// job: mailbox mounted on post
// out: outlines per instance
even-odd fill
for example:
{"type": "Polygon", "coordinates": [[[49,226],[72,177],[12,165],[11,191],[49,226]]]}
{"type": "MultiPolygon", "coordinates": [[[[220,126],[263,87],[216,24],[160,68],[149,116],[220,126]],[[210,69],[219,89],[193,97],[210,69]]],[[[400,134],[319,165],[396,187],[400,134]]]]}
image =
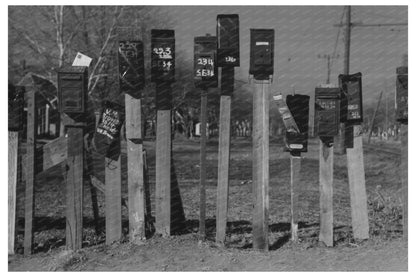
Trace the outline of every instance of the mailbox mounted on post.
{"type": "Polygon", "coordinates": [[[175,43],[174,30],[166,30],[152,29],[151,32],[151,82],[166,82],[171,83],[175,81],[175,43]]]}
{"type": "Polygon", "coordinates": [[[337,135],[339,130],[339,126],[340,104],[340,88],[315,88],[315,115],[317,118],[317,135],[321,137],[333,137],[337,135]]]}
{"type": "Polygon", "coordinates": [[[60,112],[71,114],[82,114],[86,112],[87,108],[87,98],[88,76],[88,68],[81,66],[73,66],[69,67],[66,67],[58,71],[58,92],[60,112]]]}
{"type": "Polygon", "coordinates": [[[128,94],[136,98],[140,98],[141,96],[140,90],[144,89],[145,83],[144,56],[143,49],[143,44],[141,41],[131,40],[124,40],[119,42],[118,54],[119,72],[119,81],[120,91],[128,94]]]}
{"type": "Polygon", "coordinates": [[[274,29],[250,29],[250,35],[251,33],[250,41],[251,39],[250,48],[250,63],[249,74],[253,75],[255,79],[260,80],[268,80],[273,73],[274,57],[274,29]]]}
{"type": "Polygon", "coordinates": [[[408,67],[398,67],[396,70],[397,75],[396,84],[395,107],[396,109],[396,120],[401,123],[404,124],[408,124],[408,67]]]}
{"type": "Polygon", "coordinates": [[[218,14],[217,17],[217,36],[218,40],[217,44],[218,66],[221,67],[233,67],[240,66],[239,40],[239,18],[238,14],[218,14]]]}
{"type": "Polygon", "coordinates": [[[304,95],[294,94],[296,95],[287,95],[286,99],[286,103],[294,119],[299,130],[299,132],[290,132],[286,131],[286,151],[297,152],[307,152],[308,137],[309,121],[309,104],[310,96],[304,95]]]}
{"type": "Polygon", "coordinates": [[[23,122],[24,114],[23,116],[24,106],[24,100],[25,86],[15,86],[9,82],[8,89],[8,130],[17,132],[23,130],[23,122]]]}
{"type": "Polygon", "coordinates": [[[362,75],[360,72],[355,74],[349,75],[339,75],[339,86],[341,89],[341,110],[340,121],[350,123],[355,125],[363,123],[362,93],[362,75]]]}
{"type": "Polygon", "coordinates": [[[212,37],[208,35],[207,36],[195,37],[194,42],[194,79],[196,87],[206,88],[213,87],[218,87],[218,77],[217,64],[216,53],[217,41],[216,37],[212,37]]]}

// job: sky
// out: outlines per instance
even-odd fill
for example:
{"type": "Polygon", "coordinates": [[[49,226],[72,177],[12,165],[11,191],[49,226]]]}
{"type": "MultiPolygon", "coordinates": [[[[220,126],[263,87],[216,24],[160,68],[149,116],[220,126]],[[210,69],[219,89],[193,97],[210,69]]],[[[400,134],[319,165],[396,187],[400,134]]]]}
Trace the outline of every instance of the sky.
{"type": "MultiPolygon", "coordinates": [[[[240,67],[236,68],[236,79],[248,83],[250,28],[271,28],[275,30],[275,48],[274,71],[272,93],[279,92],[285,94],[293,92],[313,95],[314,88],[318,85],[326,82],[327,70],[327,60],[317,56],[328,54],[339,58],[333,59],[331,70],[331,83],[338,84],[337,76],[343,72],[344,38],[344,29],[333,25],[340,23],[344,10],[344,6],[161,6],[160,9],[169,16],[172,21],[176,39],[176,51],[186,59],[193,60],[193,40],[195,36],[201,36],[208,33],[216,35],[216,14],[239,13],[240,27],[240,67]]],[[[402,55],[408,53],[408,26],[384,27],[353,27],[351,35],[350,73],[363,72],[363,97],[365,103],[375,101],[380,91],[384,90],[394,102],[395,78],[396,67],[402,65],[402,55]]],[[[408,15],[408,6],[352,6],[352,21],[365,24],[407,23],[408,15]]]]}

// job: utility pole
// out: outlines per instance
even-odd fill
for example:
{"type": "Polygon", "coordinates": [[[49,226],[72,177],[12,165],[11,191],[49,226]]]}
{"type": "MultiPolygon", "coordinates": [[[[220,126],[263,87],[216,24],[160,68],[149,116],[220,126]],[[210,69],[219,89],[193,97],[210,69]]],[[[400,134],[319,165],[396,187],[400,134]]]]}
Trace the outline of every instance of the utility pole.
{"type": "Polygon", "coordinates": [[[327,61],[327,77],[326,84],[330,84],[331,67],[331,59],[338,58],[339,58],[339,55],[333,56],[328,54],[320,55],[319,53],[318,58],[322,59],[326,59],[327,61]]]}

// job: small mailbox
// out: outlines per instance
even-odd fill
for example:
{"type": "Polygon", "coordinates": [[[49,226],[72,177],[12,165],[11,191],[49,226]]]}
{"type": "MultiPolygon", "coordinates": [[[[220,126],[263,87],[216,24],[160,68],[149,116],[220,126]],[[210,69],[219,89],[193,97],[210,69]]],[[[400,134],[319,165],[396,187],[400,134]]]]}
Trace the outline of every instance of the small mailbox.
{"type": "Polygon", "coordinates": [[[287,95],[286,99],[286,103],[289,110],[293,117],[299,130],[299,133],[295,132],[286,132],[286,147],[288,151],[297,152],[307,152],[308,139],[309,119],[309,104],[310,96],[306,95],[294,94],[296,95],[287,95]]]}
{"type": "Polygon", "coordinates": [[[169,82],[171,83],[175,81],[175,43],[174,30],[166,30],[152,29],[151,32],[151,82],[169,82]]]}
{"type": "Polygon", "coordinates": [[[212,37],[208,35],[207,36],[195,37],[194,42],[194,76],[195,86],[203,88],[214,87],[218,87],[218,74],[217,70],[216,47],[217,41],[216,37],[212,37]]]}
{"type": "Polygon", "coordinates": [[[396,69],[397,76],[396,83],[395,108],[396,106],[396,120],[401,123],[404,124],[408,124],[408,67],[400,67],[396,69]]]}
{"type": "Polygon", "coordinates": [[[239,18],[238,14],[218,14],[217,17],[217,37],[218,39],[217,44],[218,66],[223,67],[231,66],[233,67],[240,66],[239,40],[239,18]]]}
{"type": "Polygon", "coordinates": [[[315,88],[315,115],[317,119],[317,126],[315,126],[317,131],[317,135],[321,137],[333,137],[337,135],[339,130],[340,100],[340,88],[315,88]]]}
{"type": "Polygon", "coordinates": [[[145,85],[144,55],[143,50],[143,44],[141,41],[129,40],[119,41],[118,55],[119,69],[119,81],[120,91],[131,95],[136,98],[141,98],[141,91],[145,85]]]}
{"type": "Polygon", "coordinates": [[[8,130],[17,132],[23,130],[24,114],[23,116],[24,106],[24,100],[25,86],[15,86],[9,82],[8,89],[8,130]]]}
{"type": "Polygon", "coordinates": [[[250,63],[249,74],[253,75],[255,79],[260,80],[265,80],[269,79],[270,75],[273,75],[274,55],[274,29],[251,29],[250,31],[251,35],[250,40],[250,63]]]}
{"type": "Polygon", "coordinates": [[[361,124],[363,121],[362,95],[362,74],[360,73],[349,75],[339,75],[339,86],[341,89],[341,109],[340,122],[347,122],[353,124],[361,124]]]}
{"type": "Polygon", "coordinates": [[[73,66],[69,67],[62,68],[58,73],[58,92],[60,112],[71,114],[81,114],[86,112],[87,108],[87,98],[88,76],[88,68],[81,66],[73,66]]]}

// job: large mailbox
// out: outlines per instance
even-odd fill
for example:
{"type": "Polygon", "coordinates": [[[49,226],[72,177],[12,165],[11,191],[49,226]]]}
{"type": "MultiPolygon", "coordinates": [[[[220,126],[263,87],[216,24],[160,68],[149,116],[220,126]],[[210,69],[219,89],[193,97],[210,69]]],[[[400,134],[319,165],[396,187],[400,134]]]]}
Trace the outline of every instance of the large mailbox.
{"type": "Polygon", "coordinates": [[[174,30],[166,30],[152,29],[151,32],[151,82],[167,82],[171,83],[175,81],[175,36],[174,30]]]}
{"type": "Polygon", "coordinates": [[[362,75],[360,72],[355,74],[349,75],[339,75],[339,85],[341,89],[341,109],[340,122],[347,122],[353,124],[361,124],[363,121],[363,116],[362,93],[362,75]]]}
{"type": "Polygon", "coordinates": [[[58,72],[58,92],[60,112],[71,114],[81,114],[86,112],[87,108],[87,100],[88,78],[88,68],[83,66],[73,66],[69,67],[65,67],[58,72]]]}
{"type": "Polygon", "coordinates": [[[23,116],[24,106],[24,100],[25,86],[15,86],[9,82],[8,89],[8,130],[17,132],[23,130],[24,114],[23,116]]]}
{"type": "Polygon", "coordinates": [[[144,61],[143,44],[141,41],[131,40],[123,40],[119,42],[118,54],[119,72],[119,81],[120,91],[131,95],[136,98],[141,98],[141,91],[145,85],[145,76],[144,61]]]}
{"type": "Polygon", "coordinates": [[[287,95],[286,99],[286,103],[289,110],[293,117],[300,132],[290,132],[286,131],[286,148],[288,151],[301,152],[307,152],[308,139],[309,119],[309,106],[310,96],[306,95],[294,94],[296,95],[287,95]]]}
{"type": "Polygon", "coordinates": [[[221,14],[217,16],[217,37],[218,41],[217,44],[218,66],[221,67],[226,67],[230,66],[233,67],[240,66],[239,36],[239,16],[236,14],[221,14]]]}
{"type": "Polygon", "coordinates": [[[315,88],[315,115],[317,119],[317,126],[315,126],[317,131],[317,135],[321,137],[333,137],[337,135],[339,130],[339,126],[340,120],[339,121],[340,111],[340,103],[341,93],[339,88],[315,88]]]}
{"type": "Polygon", "coordinates": [[[403,124],[407,124],[408,122],[408,67],[398,67],[396,70],[397,75],[396,84],[395,106],[396,108],[396,120],[401,123],[403,124]]]}
{"type": "Polygon", "coordinates": [[[218,82],[217,59],[216,55],[217,47],[217,41],[216,37],[212,37],[208,35],[207,36],[195,37],[194,42],[194,76],[195,86],[203,88],[214,87],[218,87],[218,82]]]}
{"type": "Polygon", "coordinates": [[[274,29],[250,29],[250,63],[249,74],[253,75],[255,79],[260,80],[266,80],[270,78],[270,75],[273,75],[274,57],[274,29]]]}

